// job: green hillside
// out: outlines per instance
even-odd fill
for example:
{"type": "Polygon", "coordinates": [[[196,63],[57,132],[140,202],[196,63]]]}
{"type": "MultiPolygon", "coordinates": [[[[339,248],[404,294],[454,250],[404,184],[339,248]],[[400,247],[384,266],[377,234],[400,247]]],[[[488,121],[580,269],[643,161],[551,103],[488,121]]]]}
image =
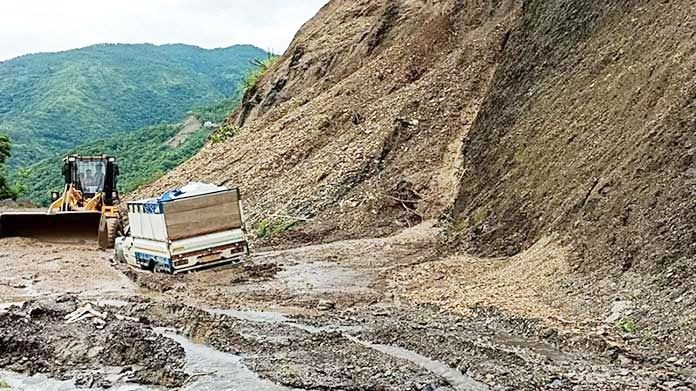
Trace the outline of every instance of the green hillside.
{"type": "Polygon", "coordinates": [[[152,181],[177,166],[200,150],[207,140],[212,130],[199,126],[179,144],[173,148],[170,142],[175,135],[179,134],[184,126],[184,122],[188,125],[192,122],[203,124],[208,121],[221,123],[239,102],[235,99],[227,99],[216,105],[191,111],[188,120],[177,124],[164,124],[145,127],[118,137],[112,137],[91,142],[45,159],[19,171],[14,179],[24,187],[21,197],[45,205],[49,202],[51,190],[61,192],[63,188],[63,179],[61,175],[61,158],[68,154],[98,155],[105,154],[117,157],[120,168],[118,188],[123,193],[130,191],[142,184],[152,181]]]}
{"type": "Polygon", "coordinates": [[[15,169],[79,145],[99,139],[109,138],[117,132],[126,133],[149,125],[178,121],[182,115],[193,108],[212,104],[230,96],[236,96],[245,73],[250,69],[252,59],[266,58],[266,52],[252,46],[234,46],[229,48],[208,50],[186,45],[171,45],[157,46],[146,44],[136,45],[106,44],[58,53],[28,55],[0,63],[0,133],[8,134],[12,140],[12,156],[8,163],[10,169],[15,169]]]}

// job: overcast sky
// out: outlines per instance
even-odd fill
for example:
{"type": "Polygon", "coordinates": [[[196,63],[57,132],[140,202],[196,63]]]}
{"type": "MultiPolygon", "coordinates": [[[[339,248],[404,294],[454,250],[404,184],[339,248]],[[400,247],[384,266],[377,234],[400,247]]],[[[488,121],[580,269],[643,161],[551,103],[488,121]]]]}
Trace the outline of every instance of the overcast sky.
{"type": "Polygon", "coordinates": [[[329,0],[9,0],[0,5],[0,61],[29,53],[60,51],[102,43],[184,43],[209,48],[224,47],[236,44],[252,44],[264,49],[280,53],[284,51],[301,25],[315,14],[329,0]]]}

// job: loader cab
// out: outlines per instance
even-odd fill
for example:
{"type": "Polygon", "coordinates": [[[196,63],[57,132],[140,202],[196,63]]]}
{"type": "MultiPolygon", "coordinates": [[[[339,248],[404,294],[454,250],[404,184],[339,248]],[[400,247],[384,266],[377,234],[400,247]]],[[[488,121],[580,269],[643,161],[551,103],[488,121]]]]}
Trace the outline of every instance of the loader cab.
{"type": "Polygon", "coordinates": [[[119,173],[118,166],[114,157],[102,156],[84,156],[72,155],[64,158],[62,172],[66,185],[73,184],[77,189],[81,190],[86,198],[91,198],[100,193],[104,193],[104,197],[105,205],[111,206],[118,202],[117,178],[119,173]]]}

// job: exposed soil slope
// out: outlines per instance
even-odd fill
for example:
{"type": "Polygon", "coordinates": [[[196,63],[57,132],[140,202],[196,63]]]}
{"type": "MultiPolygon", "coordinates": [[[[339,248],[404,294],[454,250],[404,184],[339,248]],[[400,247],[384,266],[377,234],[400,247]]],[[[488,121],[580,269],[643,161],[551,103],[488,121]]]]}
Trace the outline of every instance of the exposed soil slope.
{"type": "Polygon", "coordinates": [[[696,4],[692,1],[653,2],[640,1],[573,2],[560,0],[526,2],[524,13],[514,28],[488,97],[462,149],[465,163],[456,215],[464,225],[475,250],[488,255],[512,255],[534,243],[550,229],[570,233],[575,246],[586,254],[582,259],[587,271],[607,264],[615,269],[662,270],[678,261],[693,260],[696,255],[696,211],[692,206],[696,180],[696,4]]]}
{"type": "MultiPolygon", "coordinates": [[[[546,319],[571,302],[574,316],[603,321],[617,301],[633,303],[624,315],[671,348],[691,340],[696,319],[696,285],[690,269],[696,259],[696,209],[692,200],[696,189],[696,5],[693,0],[580,2],[567,0],[489,1],[333,1],[301,29],[288,51],[245,98],[241,109],[228,120],[242,128],[239,135],[225,143],[211,145],[178,169],[142,192],[153,194],[194,179],[241,186],[252,225],[275,216],[294,216],[303,222],[284,238],[302,242],[387,235],[426,219],[451,218],[456,245],[472,254],[444,259],[441,270],[457,270],[451,281],[479,280],[459,293],[457,286],[443,287],[454,297],[461,294],[466,300],[454,304],[441,300],[424,300],[457,310],[472,305],[474,297],[507,310],[546,319]],[[557,253],[556,274],[531,273],[522,266],[546,268],[542,261],[557,253]],[[469,263],[461,268],[450,267],[458,260],[469,263]],[[505,257],[505,261],[487,260],[480,257],[505,257]],[[504,280],[503,288],[490,286],[504,280]]],[[[438,281],[438,266],[418,268],[415,283],[438,281]]],[[[434,293],[428,284],[416,299],[434,293]]]]}
{"type": "Polygon", "coordinates": [[[332,1],[301,29],[288,51],[279,62],[245,98],[242,109],[230,120],[242,126],[241,134],[228,142],[210,146],[174,172],[147,189],[145,193],[153,194],[194,179],[241,186],[251,220],[257,222],[275,213],[313,219],[311,224],[305,224],[306,239],[385,235],[428,218],[441,216],[453,203],[459,183],[455,175],[462,141],[474,120],[499,62],[508,30],[521,9],[512,1],[481,2],[476,5],[447,1],[435,5],[412,1],[332,1]]]}

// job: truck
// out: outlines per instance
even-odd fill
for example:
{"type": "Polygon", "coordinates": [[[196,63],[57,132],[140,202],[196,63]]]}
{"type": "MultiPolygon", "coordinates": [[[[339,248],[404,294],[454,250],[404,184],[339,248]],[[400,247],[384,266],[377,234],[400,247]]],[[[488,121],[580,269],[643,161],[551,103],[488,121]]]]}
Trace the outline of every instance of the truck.
{"type": "Polygon", "coordinates": [[[236,188],[229,188],[197,183],[192,183],[178,190],[170,191],[155,199],[127,202],[128,227],[125,236],[116,239],[115,250],[117,259],[123,261],[133,268],[144,269],[159,273],[175,274],[240,262],[249,251],[244,224],[240,191],[236,188]]]}

